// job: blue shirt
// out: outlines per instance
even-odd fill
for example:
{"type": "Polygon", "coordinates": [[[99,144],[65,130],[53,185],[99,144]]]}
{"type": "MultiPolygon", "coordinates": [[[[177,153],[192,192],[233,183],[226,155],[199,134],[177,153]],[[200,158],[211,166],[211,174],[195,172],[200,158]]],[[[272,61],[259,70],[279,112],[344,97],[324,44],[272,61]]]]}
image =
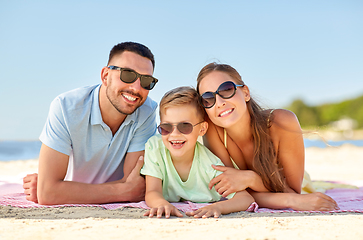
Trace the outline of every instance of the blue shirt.
{"type": "Polygon", "coordinates": [[[40,137],[42,143],[55,150],[64,154],[69,155],[69,161],[67,173],[65,180],[68,180],[87,183],[102,183],[117,180],[123,178],[123,161],[127,152],[134,152],[144,150],[146,141],[156,133],[156,113],[157,103],[152,100],[148,97],[142,106],[136,109],[135,112],[127,116],[115,135],[113,136],[110,128],[103,122],[99,105],[99,95],[100,85],[95,85],[76,89],[60,95],[53,100],[46,123],[40,137]]]}

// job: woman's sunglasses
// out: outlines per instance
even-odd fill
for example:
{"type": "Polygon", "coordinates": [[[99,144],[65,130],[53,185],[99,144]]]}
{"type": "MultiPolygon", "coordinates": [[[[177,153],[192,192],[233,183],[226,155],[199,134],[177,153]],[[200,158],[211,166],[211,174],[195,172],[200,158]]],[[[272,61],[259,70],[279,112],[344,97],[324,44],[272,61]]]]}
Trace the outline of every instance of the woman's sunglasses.
{"type": "Polygon", "coordinates": [[[201,95],[201,101],[204,108],[210,108],[214,106],[216,101],[216,94],[218,94],[221,98],[226,99],[232,98],[235,95],[237,87],[242,87],[245,85],[237,85],[233,82],[232,81],[228,81],[223,83],[218,87],[218,88],[216,92],[206,92],[201,95]]]}
{"type": "Polygon", "coordinates": [[[144,75],[140,74],[135,71],[131,69],[118,67],[116,66],[108,66],[109,69],[116,70],[120,70],[120,78],[122,82],[127,83],[129,84],[135,82],[139,77],[141,86],[142,87],[147,90],[149,90],[153,89],[155,85],[158,81],[157,79],[149,75],[144,75]]]}
{"type": "Polygon", "coordinates": [[[159,125],[157,128],[159,133],[162,135],[167,135],[173,132],[174,130],[174,126],[176,126],[176,127],[180,133],[185,134],[190,134],[193,130],[194,126],[195,126],[205,121],[202,121],[194,125],[188,122],[181,122],[177,124],[164,123],[159,125]]]}

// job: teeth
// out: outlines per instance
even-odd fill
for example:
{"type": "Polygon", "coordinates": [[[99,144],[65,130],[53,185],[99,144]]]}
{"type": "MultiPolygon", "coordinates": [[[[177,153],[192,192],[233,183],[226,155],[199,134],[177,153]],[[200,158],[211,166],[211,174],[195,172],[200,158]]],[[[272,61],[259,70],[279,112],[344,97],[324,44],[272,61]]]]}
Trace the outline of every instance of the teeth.
{"type": "Polygon", "coordinates": [[[137,98],[127,95],[123,95],[124,97],[130,101],[135,101],[136,99],[137,98]]]}
{"type": "Polygon", "coordinates": [[[220,116],[222,117],[227,114],[233,111],[232,110],[232,109],[229,110],[221,113],[220,116]]]}
{"type": "Polygon", "coordinates": [[[185,141],[171,141],[172,144],[180,144],[184,142],[185,141]]]}

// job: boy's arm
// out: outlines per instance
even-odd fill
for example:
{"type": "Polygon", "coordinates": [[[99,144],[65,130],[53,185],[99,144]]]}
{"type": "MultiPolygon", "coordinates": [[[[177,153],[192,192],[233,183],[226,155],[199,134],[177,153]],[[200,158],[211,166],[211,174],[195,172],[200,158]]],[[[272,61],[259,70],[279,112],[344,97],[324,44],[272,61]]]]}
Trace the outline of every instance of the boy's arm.
{"type": "Polygon", "coordinates": [[[216,218],[217,218],[222,214],[228,214],[234,212],[243,211],[247,210],[250,205],[254,202],[254,198],[246,191],[245,190],[236,193],[233,198],[223,201],[216,202],[212,204],[192,212],[188,212],[187,215],[189,216],[193,216],[196,218],[207,218],[212,216],[216,218]]]}
{"type": "MultiPolygon", "coordinates": [[[[141,168],[143,163],[142,159],[136,163],[135,167],[127,177],[124,183],[118,181],[110,183],[98,184],[89,184],[71,181],[64,181],[66,174],[69,160],[69,156],[59,152],[43,144],[41,148],[39,159],[39,169],[37,189],[37,197],[40,204],[47,205],[74,203],[99,203],[118,202],[139,200],[139,193],[144,191],[144,186],[143,179],[139,174],[141,168]]],[[[128,153],[126,158],[131,158],[142,155],[142,152],[128,153]]]]}
{"type": "Polygon", "coordinates": [[[171,216],[169,215],[174,215],[178,217],[183,217],[179,210],[167,201],[164,198],[162,192],[162,180],[158,178],[146,175],[146,190],[145,199],[146,203],[151,209],[144,214],[144,216],[154,217],[152,216],[156,215],[159,219],[165,212],[165,218],[169,218],[171,216]]]}

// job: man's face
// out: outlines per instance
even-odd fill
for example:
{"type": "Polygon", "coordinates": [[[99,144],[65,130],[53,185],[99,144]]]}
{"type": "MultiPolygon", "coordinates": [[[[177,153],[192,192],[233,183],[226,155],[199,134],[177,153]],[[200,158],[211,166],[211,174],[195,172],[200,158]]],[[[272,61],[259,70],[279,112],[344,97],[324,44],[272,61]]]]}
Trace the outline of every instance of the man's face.
{"type": "MultiPolygon", "coordinates": [[[[107,83],[106,90],[106,95],[110,102],[115,108],[119,112],[125,115],[130,115],[139,107],[144,103],[148,95],[149,91],[141,87],[139,78],[134,82],[129,84],[125,83],[120,80],[120,71],[108,69],[107,83]]],[[[113,65],[118,67],[131,69],[142,75],[153,75],[153,69],[152,62],[147,58],[141,56],[132,52],[126,51],[121,54],[113,57],[108,65],[113,65]]]]}

